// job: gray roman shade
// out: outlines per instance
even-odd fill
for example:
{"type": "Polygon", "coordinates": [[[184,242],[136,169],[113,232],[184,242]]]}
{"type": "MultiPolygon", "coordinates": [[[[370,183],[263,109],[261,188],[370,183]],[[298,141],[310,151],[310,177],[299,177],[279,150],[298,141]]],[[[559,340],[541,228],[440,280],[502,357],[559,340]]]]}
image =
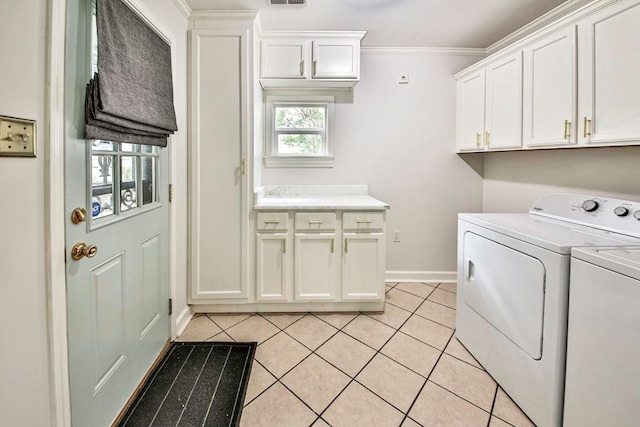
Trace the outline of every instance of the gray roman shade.
{"type": "Polygon", "coordinates": [[[134,12],[120,0],[97,0],[96,10],[98,49],[98,71],[88,83],[85,110],[86,123],[85,134],[86,139],[100,139],[120,142],[166,146],[168,136],[177,130],[176,118],[173,102],[173,91],[170,46],[134,12]]]}

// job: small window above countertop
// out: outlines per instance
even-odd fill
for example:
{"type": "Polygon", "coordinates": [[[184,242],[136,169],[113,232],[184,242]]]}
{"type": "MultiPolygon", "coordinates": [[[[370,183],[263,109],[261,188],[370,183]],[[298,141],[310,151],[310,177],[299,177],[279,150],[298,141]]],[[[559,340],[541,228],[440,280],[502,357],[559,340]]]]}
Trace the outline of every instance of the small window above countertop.
{"type": "Polygon", "coordinates": [[[387,203],[374,198],[368,195],[368,185],[279,185],[277,186],[266,186],[261,188],[255,193],[254,204],[254,210],[385,210],[391,208],[387,203]]]}

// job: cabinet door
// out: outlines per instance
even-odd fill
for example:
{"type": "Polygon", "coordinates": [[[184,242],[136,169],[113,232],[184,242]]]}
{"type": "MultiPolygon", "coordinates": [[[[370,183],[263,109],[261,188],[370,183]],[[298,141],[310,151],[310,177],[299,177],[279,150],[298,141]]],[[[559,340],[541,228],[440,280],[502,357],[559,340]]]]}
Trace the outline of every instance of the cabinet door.
{"type": "Polygon", "coordinates": [[[335,233],[309,234],[295,234],[295,259],[294,278],[295,300],[335,300],[337,294],[339,257],[340,253],[339,242],[335,233]]]}
{"type": "Polygon", "coordinates": [[[330,40],[323,41],[312,41],[312,78],[317,79],[357,79],[359,76],[359,41],[347,40],[330,40]]]}
{"type": "Polygon", "coordinates": [[[637,80],[640,75],[640,2],[636,0],[621,2],[587,18],[578,25],[579,65],[579,93],[578,140],[580,144],[615,143],[629,143],[640,140],[640,85],[637,80]]]}
{"type": "Polygon", "coordinates": [[[525,48],[523,52],[523,140],[525,146],[566,145],[575,142],[575,115],[577,80],[575,39],[576,35],[576,27],[570,27],[525,48]]]}
{"type": "Polygon", "coordinates": [[[238,174],[248,149],[248,136],[246,119],[249,115],[249,84],[246,71],[249,46],[247,31],[242,29],[221,31],[217,30],[191,30],[191,56],[190,97],[192,116],[190,126],[192,133],[190,148],[190,220],[189,224],[190,244],[190,300],[235,299],[247,297],[248,200],[247,174],[238,174]]]}
{"type": "Polygon", "coordinates": [[[480,151],[484,150],[484,138],[483,134],[484,130],[485,98],[485,74],[484,69],[461,78],[457,83],[457,128],[456,133],[457,147],[458,151],[480,151]]]}
{"type": "Polygon", "coordinates": [[[343,233],[343,240],[342,285],[342,300],[374,300],[382,299],[384,292],[384,242],[382,233],[343,233]]]}
{"type": "Polygon", "coordinates": [[[288,299],[292,272],[291,257],[291,253],[292,249],[288,238],[288,234],[280,233],[257,233],[256,238],[256,277],[257,289],[256,300],[271,300],[284,301],[288,299]]]}
{"type": "Polygon", "coordinates": [[[308,43],[303,40],[270,40],[261,42],[261,78],[275,78],[302,79],[306,79],[306,66],[305,61],[308,43]]]}
{"type": "Polygon", "coordinates": [[[489,64],[486,68],[486,89],[485,146],[489,149],[518,148],[522,146],[521,128],[522,120],[522,53],[518,53],[489,64]]]}

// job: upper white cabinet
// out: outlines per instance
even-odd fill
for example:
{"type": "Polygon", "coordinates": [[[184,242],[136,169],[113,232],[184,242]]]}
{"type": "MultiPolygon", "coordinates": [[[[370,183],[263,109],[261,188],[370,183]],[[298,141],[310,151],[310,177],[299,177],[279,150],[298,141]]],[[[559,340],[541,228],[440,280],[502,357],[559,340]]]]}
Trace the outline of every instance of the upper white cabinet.
{"type": "Polygon", "coordinates": [[[524,48],[523,91],[523,141],[525,146],[569,145],[575,142],[575,127],[576,67],[575,26],[566,29],[553,34],[529,45],[524,48]]]}
{"type": "Polygon", "coordinates": [[[307,55],[309,41],[301,40],[281,39],[261,40],[261,78],[290,79],[305,79],[307,75],[307,64],[305,60],[307,55]]]}
{"type": "Polygon", "coordinates": [[[457,146],[459,151],[482,151],[495,149],[516,148],[521,146],[521,105],[522,65],[521,52],[508,56],[489,64],[485,67],[460,77],[457,83],[457,146]]]}
{"type": "Polygon", "coordinates": [[[457,146],[459,151],[475,151],[484,149],[484,125],[485,103],[485,69],[480,70],[460,78],[457,83],[457,146]]]}
{"type": "Polygon", "coordinates": [[[260,45],[260,81],[264,89],[275,88],[329,88],[336,89],[343,88],[350,89],[359,81],[360,71],[360,41],[366,32],[301,32],[267,32],[263,33],[260,45]]]}
{"type": "Polygon", "coordinates": [[[640,140],[640,84],[638,80],[640,75],[640,1],[619,1],[612,6],[588,17],[578,24],[579,68],[579,87],[578,100],[579,110],[578,136],[580,144],[606,144],[629,143],[638,144],[640,140]]]}
{"type": "Polygon", "coordinates": [[[457,152],[476,151],[577,147],[600,145],[640,144],[640,54],[640,0],[599,0],[568,15],[457,74],[457,152]],[[484,113],[484,130],[479,124],[484,113]],[[484,90],[484,105],[480,96],[484,90]]]}
{"type": "Polygon", "coordinates": [[[359,63],[360,41],[351,39],[331,39],[327,40],[318,40],[312,42],[312,72],[311,77],[314,79],[359,79],[359,63]]]}

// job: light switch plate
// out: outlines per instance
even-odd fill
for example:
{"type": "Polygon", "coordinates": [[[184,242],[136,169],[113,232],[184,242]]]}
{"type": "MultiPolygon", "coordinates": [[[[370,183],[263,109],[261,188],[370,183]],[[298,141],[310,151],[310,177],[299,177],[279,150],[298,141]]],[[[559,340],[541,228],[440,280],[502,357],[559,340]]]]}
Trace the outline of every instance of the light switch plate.
{"type": "Polygon", "coordinates": [[[36,122],[32,120],[10,117],[0,116],[0,156],[36,157],[36,122]]]}

